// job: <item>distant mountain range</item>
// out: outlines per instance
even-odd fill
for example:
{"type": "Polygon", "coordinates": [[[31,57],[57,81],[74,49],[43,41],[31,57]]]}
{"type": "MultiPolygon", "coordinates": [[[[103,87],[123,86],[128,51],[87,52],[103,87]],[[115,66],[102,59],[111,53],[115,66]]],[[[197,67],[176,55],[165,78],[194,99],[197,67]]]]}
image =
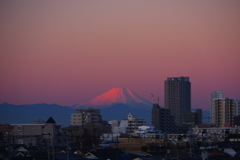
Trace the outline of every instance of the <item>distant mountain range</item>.
{"type": "Polygon", "coordinates": [[[46,103],[38,104],[20,105],[16,105],[5,103],[4,103],[0,105],[0,123],[3,124],[18,124],[23,123],[27,124],[32,123],[32,120],[36,120],[41,119],[45,121],[47,121],[51,115],[58,125],[68,126],[70,123],[70,118],[71,114],[75,112],[75,109],[67,106],[63,106],[55,104],[44,104],[46,103]]]}
{"type": "MultiPolygon", "coordinates": [[[[81,105],[75,105],[70,107],[66,106],[63,106],[55,104],[44,104],[46,103],[41,104],[21,105],[15,105],[6,103],[0,104],[0,124],[11,123],[9,124],[30,123],[34,120],[41,119],[46,121],[51,115],[58,125],[67,126],[70,124],[70,117],[73,112],[74,114],[76,109],[80,109],[91,108],[100,109],[103,120],[116,120],[127,119],[127,115],[131,112],[136,118],[141,119],[145,119],[150,126],[151,122],[151,115],[152,103],[141,97],[135,93],[128,89],[124,88],[114,88],[104,93],[81,105]]],[[[209,111],[203,111],[203,117],[209,117],[209,111]]]]}

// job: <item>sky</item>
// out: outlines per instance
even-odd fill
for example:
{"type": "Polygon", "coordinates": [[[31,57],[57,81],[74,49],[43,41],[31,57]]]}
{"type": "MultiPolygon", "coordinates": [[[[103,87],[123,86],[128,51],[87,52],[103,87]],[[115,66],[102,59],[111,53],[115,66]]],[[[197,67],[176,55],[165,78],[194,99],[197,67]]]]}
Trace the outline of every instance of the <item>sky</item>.
{"type": "Polygon", "coordinates": [[[192,108],[200,108],[204,110],[209,110],[210,104],[210,93],[221,89],[225,97],[240,99],[240,0],[228,1],[224,0],[200,1],[184,0],[180,1],[138,0],[91,1],[81,0],[61,1],[2,0],[0,6],[0,104],[5,102],[18,105],[23,104],[32,104],[41,103],[56,104],[67,106],[84,103],[113,88],[120,87],[127,88],[146,99],[152,102],[151,92],[159,102],[164,107],[164,81],[169,77],[175,77],[186,76],[190,77],[192,94],[192,108]]]}

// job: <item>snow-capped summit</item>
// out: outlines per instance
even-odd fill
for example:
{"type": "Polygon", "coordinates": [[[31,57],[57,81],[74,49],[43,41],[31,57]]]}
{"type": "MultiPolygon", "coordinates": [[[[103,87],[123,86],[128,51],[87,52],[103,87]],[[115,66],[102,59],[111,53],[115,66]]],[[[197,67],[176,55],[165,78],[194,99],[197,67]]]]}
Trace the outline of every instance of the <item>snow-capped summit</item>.
{"type": "Polygon", "coordinates": [[[82,107],[104,108],[107,108],[113,106],[111,105],[120,104],[124,104],[132,108],[143,108],[147,109],[147,108],[152,106],[152,103],[145,99],[141,97],[135,93],[130,90],[126,88],[114,88],[94,98],[81,106],[82,107]]]}

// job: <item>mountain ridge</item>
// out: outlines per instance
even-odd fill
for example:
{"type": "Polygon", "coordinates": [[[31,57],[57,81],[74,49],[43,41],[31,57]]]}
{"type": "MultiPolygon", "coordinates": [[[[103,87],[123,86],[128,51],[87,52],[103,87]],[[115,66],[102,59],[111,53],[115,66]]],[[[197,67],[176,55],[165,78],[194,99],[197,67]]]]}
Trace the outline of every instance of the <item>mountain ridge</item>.
{"type": "Polygon", "coordinates": [[[67,106],[63,106],[56,104],[48,104],[44,103],[34,104],[16,105],[8,103],[3,103],[1,104],[0,105],[0,124],[17,124],[24,123],[28,124],[32,123],[32,120],[43,119],[41,120],[47,121],[48,118],[51,117],[57,122],[57,124],[64,126],[68,126],[70,123],[70,118],[71,114],[75,112],[75,109],[72,108],[67,106]]]}
{"type": "MultiPolygon", "coordinates": [[[[58,125],[66,126],[70,125],[70,117],[72,113],[75,113],[76,109],[69,106],[63,106],[56,104],[48,104],[44,103],[36,104],[16,105],[8,103],[4,103],[0,104],[0,124],[20,124],[25,123],[29,124],[30,123],[34,120],[41,119],[46,121],[51,115],[58,125]]],[[[128,107],[127,105],[121,104],[116,104],[112,106],[107,108],[101,108],[100,111],[101,116],[102,114],[103,120],[117,120],[126,119],[129,112],[133,113],[134,116],[139,119],[145,119],[150,125],[151,121],[151,110],[140,109],[136,109],[128,107]]],[[[209,117],[211,113],[207,110],[203,110],[203,117],[209,117]]],[[[203,119],[203,122],[207,123],[210,122],[206,119],[203,119]]],[[[196,109],[192,109],[193,111],[196,109]]],[[[152,107],[149,108],[152,109],[152,107]]]]}
{"type": "MultiPolygon", "coordinates": [[[[143,119],[147,120],[148,124],[151,124],[151,115],[152,103],[126,88],[113,88],[108,91],[98,96],[87,102],[83,105],[63,106],[56,104],[48,104],[44,103],[36,104],[16,105],[5,103],[0,104],[0,123],[31,123],[31,121],[40,118],[46,121],[51,115],[57,123],[66,126],[70,125],[71,114],[76,112],[76,109],[82,109],[89,108],[100,109],[100,113],[102,116],[103,120],[119,120],[127,118],[128,113],[133,113],[135,117],[139,119],[143,119]]],[[[209,117],[209,111],[203,112],[203,117],[209,117]]]]}

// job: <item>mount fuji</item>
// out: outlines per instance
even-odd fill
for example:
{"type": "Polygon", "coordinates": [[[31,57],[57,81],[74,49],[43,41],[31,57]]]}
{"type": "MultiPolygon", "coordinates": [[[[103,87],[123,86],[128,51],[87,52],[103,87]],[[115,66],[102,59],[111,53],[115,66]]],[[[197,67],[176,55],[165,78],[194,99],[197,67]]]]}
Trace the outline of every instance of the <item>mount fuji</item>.
{"type": "Polygon", "coordinates": [[[82,108],[90,108],[88,107],[95,108],[100,108],[98,109],[108,108],[113,106],[117,104],[122,104],[126,105],[131,108],[139,109],[143,109],[150,110],[152,106],[152,103],[145,99],[141,97],[135,93],[130,90],[126,88],[114,88],[100,95],[85,103],[80,106],[82,108]]]}
{"type": "Polygon", "coordinates": [[[134,116],[139,119],[144,119],[149,123],[150,123],[151,115],[152,103],[126,88],[114,88],[102,94],[83,104],[79,106],[75,106],[75,108],[83,109],[85,108],[89,108],[100,109],[101,114],[103,119],[106,120],[116,120],[127,119],[128,112],[129,113],[133,113],[134,116]]]}
{"type": "Polygon", "coordinates": [[[144,119],[149,123],[151,119],[151,112],[152,104],[148,101],[126,88],[113,88],[107,92],[100,95],[96,97],[82,105],[67,106],[63,106],[55,104],[47,104],[43,103],[41,104],[37,104],[15,105],[6,103],[0,104],[0,124],[11,123],[15,124],[26,123],[31,123],[32,120],[40,119],[47,120],[51,115],[57,123],[63,126],[68,126],[70,123],[70,118],[72,113],[75,113],[75,109],[80,108],[78,109],[91,108],[99,109],[103,120],[118,120],[127,119],[127,115],[131,112],[136,118],[140,119],[144,119]]]}

